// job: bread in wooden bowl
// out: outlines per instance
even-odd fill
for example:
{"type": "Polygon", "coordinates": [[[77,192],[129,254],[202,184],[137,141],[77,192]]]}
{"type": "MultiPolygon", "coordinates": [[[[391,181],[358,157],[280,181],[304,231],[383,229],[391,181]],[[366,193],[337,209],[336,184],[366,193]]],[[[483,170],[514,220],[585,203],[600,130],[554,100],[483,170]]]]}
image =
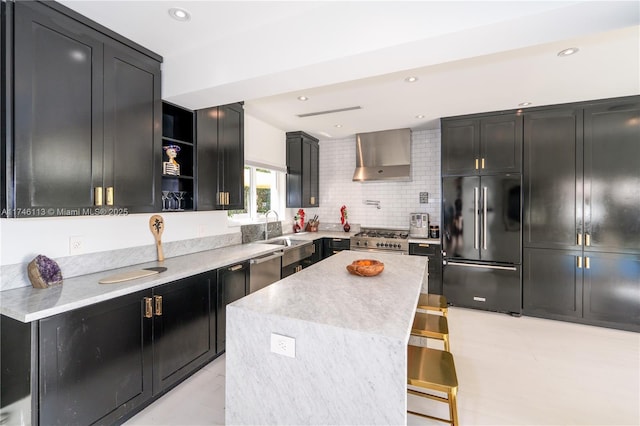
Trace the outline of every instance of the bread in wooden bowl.
{"type": "Polygon", "coordinates": [[[377,260],[369,259],[360,259],[355,261],[351,264],[346,267],[348,271],[352,274],[362,276],[374,276],[380,274],[384,269],[384,263],[377,260]]]}

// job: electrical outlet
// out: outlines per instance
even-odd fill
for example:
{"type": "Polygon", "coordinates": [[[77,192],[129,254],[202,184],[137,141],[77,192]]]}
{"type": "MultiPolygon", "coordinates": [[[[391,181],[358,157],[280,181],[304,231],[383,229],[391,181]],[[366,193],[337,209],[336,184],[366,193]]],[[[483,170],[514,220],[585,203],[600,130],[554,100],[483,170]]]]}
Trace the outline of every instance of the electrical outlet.
{"type": "Polygon", "coordinates": [[[271,352],[293,358],[295,358],[295,338],[290,337],[281,335],[275,333],[271,333],[271,352]]]}
{"type": "Polygon", "coordinates": [[[81,236],[73,236],[69,237],[69,255],[76,255],[84,253],[84,244],[83,237],[81,236]]]}

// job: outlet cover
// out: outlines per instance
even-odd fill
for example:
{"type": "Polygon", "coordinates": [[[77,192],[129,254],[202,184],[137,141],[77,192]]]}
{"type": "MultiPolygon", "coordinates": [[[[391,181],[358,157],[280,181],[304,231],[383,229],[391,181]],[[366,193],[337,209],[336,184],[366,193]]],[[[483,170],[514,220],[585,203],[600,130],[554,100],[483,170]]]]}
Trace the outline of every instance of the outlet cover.
{"type": "Polygon", "coordinates": [[[84,253],[84,238],[81,236],[72,236],[70,237],[69,238],[69,255],[76,255],[84,253]]]}
{"type": "Polygon", "coordinates": [[[419,195],[419,202],[422,204],[427,204],[428,202],[428,192],[420,192],[419,195]]]}
{"type": "Polygon", "coordinates": [[[271,333],[271,352],[293,358],[295,358],[295,338],[290,337],[281,335],[275,333],[271,333]]]}

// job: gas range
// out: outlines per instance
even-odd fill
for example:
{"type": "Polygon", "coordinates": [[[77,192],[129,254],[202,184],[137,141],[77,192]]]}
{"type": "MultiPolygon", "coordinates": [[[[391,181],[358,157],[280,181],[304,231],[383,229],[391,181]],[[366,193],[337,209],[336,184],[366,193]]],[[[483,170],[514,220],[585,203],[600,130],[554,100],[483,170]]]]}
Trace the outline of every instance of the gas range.
{"type": "Polygon", "coordinates": [[[362,228],[360,232],[350,238],[350,250],[376,252],[389,252],[403,254],[408,254],[408,231],[404,230],[385,229],[377,228],[362,228]]]}

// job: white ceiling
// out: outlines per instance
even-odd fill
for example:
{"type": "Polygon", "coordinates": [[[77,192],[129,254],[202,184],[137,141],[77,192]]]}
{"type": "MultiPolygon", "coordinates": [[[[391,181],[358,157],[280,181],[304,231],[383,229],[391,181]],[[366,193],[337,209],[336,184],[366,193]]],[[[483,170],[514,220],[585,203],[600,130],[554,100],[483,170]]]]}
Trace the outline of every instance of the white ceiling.
{"type": "Polygon", "coordinates": [[[409,127],[413,129],[437,128],[439,117],[518,108],[519,103],[527,101],[536,106],[593,99],[640,94],[640,1],[541,2],[425,1],[117,1],[63,0],[60,2],[163,56],[163,99],[194,109],[244,100],[246,112],[285,131],[304,130],[322,139],[347,137],[360,132],[409,127]],[[186,23],[173,21],[167,11],[176,5],[189,11],[193,17],[186,23]],[[296,115],[361,105],[359,110],[302,118],[296,115]],[[580,53],[561,59],[556,53],[566,47],[579,47],[580,53]],[[416,83],[403,82],[409,75],[419,77],[416,83]],[[301,94],[310,98],[305,103],[295,99],[301,94]]]}

